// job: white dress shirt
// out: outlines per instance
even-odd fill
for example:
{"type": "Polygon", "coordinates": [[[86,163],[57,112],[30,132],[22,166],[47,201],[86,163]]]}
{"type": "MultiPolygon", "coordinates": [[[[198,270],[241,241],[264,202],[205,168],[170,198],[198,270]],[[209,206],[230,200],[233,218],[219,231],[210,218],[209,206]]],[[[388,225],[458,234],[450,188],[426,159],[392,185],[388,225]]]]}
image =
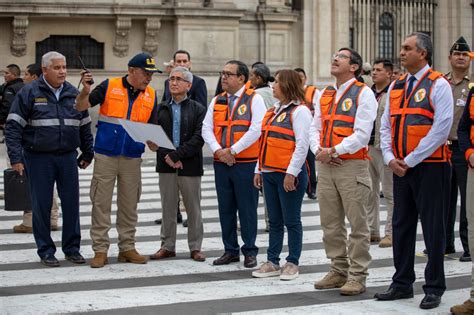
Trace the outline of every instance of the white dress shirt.
{"type": "MultiPolygon", "coordinates": [[[[295,137],[295,149],[286,172],[296,177],[300,172],[304,163],[305,163],[308,152],[309,144],[309,128],[311,124],[312,117],[310,111],[306,105],[297,107],[293,112],[292,121],[293,130],[295,137]]],[[[275,103],[274,108],[275,116],[277,116],[280,112],[291,104],[299,104],[299,102],[294,101],[290,103],[282,106],[279,102],[275,103]]],[[[258,161],[255,169],[255,173],[259,173],[259,163],[258,161]]],[[[262,172],[266,172],[264,169],[262,172]]]]}
{"type": "MultiPolygon", "coordinates": [[[[416,148],[404,158],[405,163],[410,167],[414,167],[433,154],[442,144],[446,143],[453,120],[453,98],[450,85],[445,78],[440,78],[433,83],[431,95],[431,101],[434,111],[433,125],[427,135],[421,140],[416,148]]],[[[388,165],[391,160],[395,159],[392,147],[390,109],[390,97],[387,97],[385,109],[382,118],[380,131],[381,143],[381,147],[385,164],[388,165]]],[[[430,68],[429,65],[427,65],[414,75],[416,79],[413,84],[414,89],[417,83],[430,68]]],[[[389,96],[394,84],[394,83],[392,83],[387,93],[389,96]]],[[[408,81],[412,75],[409,73],[406,79],[408,81]]]]}
{"type": "MultiPolygon", "coordinates": [[[[368,86],[364,86],[360,94],[359,93],[358,105],[353,130],[355,131],[351,135],[343,139],[341,143],[335,146],[335,150],[339,155],[348,153],[352,154],[367,146],[370,139],[374,121],[376,117],[377,113],[378,104],[373,92],[368,86]]],[[[309,131],[310,141],[310,149],[315,154],[320,147],[320,136],[322,125],[320,103],[320,99],[325,89],[318,95],[315,105],[314,117],[309,131]]],[[[336,91],[336,96],[335,105],[339,102],[341,97],[348,87],[356,78],[352,78],[340,86],[334,85],[336,91]]]]}
{"type": "MultiPolygon", "coordinates": [[[[249,147],[258,140],[261,134],[261,126],[263,118],[267,110],[263,98],[257,94],[253,96],[251,109],[252,113],[251,125],[248,130],[237,143],[234,143],[231,147],[237,154],[249,147]]],[[[213,153],[222,148],[220,144],[217,140],[214,133],[214,105],[217,97],[214,97],[209,104],[207,112],[203,122],[202,132],[202,136],[204,140],[209,146],[213,153]]],[[[236,95],[238,100],[245,89],[245,85],[233,95],[236,95]]],[[[226,96],[230,97],[229,92],[226,96]]]]}

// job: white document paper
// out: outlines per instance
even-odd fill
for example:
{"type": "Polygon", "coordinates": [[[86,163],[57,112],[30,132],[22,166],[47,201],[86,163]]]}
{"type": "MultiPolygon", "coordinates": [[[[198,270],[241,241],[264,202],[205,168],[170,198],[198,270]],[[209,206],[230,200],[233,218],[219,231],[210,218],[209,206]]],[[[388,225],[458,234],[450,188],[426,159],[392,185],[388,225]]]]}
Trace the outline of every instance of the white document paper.
{"type": "Polygon", "coordinates": [[[144,143],[146,146],[146,141],[152,141],[160,147],[174,150],[175,148],[173,144],[168,137],[161,126],[159,125],[145,123],[135,122],[129,120],[119,119],[120,124],[122,125],[128,134],[134,141],[144,143]]]}

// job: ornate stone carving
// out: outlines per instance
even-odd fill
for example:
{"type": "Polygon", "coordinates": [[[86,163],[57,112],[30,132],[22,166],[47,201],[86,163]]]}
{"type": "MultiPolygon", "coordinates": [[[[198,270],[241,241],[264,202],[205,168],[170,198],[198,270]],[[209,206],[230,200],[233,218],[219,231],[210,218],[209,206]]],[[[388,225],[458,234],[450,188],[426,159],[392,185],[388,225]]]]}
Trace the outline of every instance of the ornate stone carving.
{"type": "Polygon", "coordinates": [[[20,57],[26,55],[27,44],[26,43],[26,35],[29,22],[28,20],[28,16],[15,16],[12,23],[13,27],[13,35],[11,45],[11,52],[13,56],[20,57]]]}
{"type": "Polygon", "coordinates": [[[158,32],[161,26],[161,23],[159,18],[149,18],[146,20],[145,39],[143,49],[144,52],[147,52],[151,54],[151,55],[155,55],[157,51],[158,47],[158,32]]]}
{"type": "Polygon", "coordinates": [[[124,57],[128,55],[129,43],[129,34],[131,27],[131,18],[127,17],[118,17],[116,21],[116,30],[115,43],[113,49],[115,56],[120,57],[124,57]]]}

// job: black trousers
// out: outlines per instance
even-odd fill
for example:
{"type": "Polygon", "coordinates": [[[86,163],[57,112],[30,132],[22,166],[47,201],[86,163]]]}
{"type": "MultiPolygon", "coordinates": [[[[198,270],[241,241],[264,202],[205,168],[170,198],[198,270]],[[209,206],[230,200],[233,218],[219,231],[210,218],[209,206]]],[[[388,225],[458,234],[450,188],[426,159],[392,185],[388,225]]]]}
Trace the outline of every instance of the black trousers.
{"type": "Polygon", "coordinates": [[[306,191],[307,194],[313,193],[314,194],[316,193],[317,181],[316,175],[315,156],[310,149],[308,152],[306,160],[309,166],[309,171],[308,176],[309,174],[309,179],[306,191]]]}
{"type": "Polygon", "coordinates": [[[426,294],[430,293],[442,296],[446,288],[444,272],[445,228],[445,221],[449,198],[449,188],[451,168],[448,162],[443,163],[421,163],[414,167],[409,169],[404,177],[394,176],[394,206],[392,222],[393,228],[393,248],[394,264],[396,271],[392,278],[393,280],[391,287],[402,290],[410,290],[415,280],[414,263],[418,219],[420,217],[426,249],[428,253],[428,260],[425,270],[425,284],[423,288],[426,294]]]}
{"type": "Polygon", "coordinates": [[[454,230],[456,218],[458,193],[459,190],[461,197],[459,233],[464,252],[469,254],[468,233],[468,224],[466,214],[466,191],[468,166],[463,153],[459,148],[457,141],[450,146],[452,153],[451,161],[452,165],[452,171],[450,191],[450,201],[447,215],[446,236],[446,250],[455,250],[454,242],[455,238],[454,230]]]}

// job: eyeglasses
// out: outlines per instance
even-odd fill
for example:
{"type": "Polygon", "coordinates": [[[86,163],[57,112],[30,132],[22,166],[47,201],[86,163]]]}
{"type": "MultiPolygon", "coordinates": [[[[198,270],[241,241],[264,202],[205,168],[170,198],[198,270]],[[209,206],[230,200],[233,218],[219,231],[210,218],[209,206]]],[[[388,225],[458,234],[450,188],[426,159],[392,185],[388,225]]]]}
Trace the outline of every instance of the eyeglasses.
{"type": "Polygon", "coordinates": [[[169,78],[170,83],[171,82],[175,82],[179,83],[184,82],[190,82],[180,77],[177,77],[173,76],[169,78]]]}
{"type": "Polygon", "coordinates": [[[332,55],[332,60],[335,60],[336,58],[339,59],[350,59],[350,56],[340,53],[337,53],[332,55]]]}
{"type": "Polygon", "coordinates": [[[229,72],[223,71],[221,72],[219,72],[219,76],[224,77],[227,79],[228,78],[231,76],[239,76],[239,74],[229,72]]]}

